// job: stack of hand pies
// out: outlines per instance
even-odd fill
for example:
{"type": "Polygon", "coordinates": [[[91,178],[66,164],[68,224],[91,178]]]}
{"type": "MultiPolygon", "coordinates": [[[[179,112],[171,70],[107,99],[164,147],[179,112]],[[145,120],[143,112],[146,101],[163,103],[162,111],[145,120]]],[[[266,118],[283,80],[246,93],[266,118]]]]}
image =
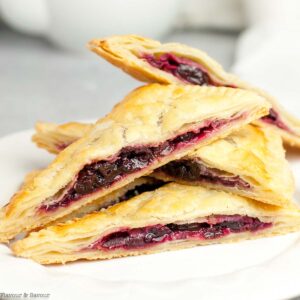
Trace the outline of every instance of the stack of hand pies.
{"type": "Polygon", "coordinates": [[[39,123],[32,141],[57,156],[47,168],[28,174],[21,188],[0,212],[0,241],[8,243],[15,255],[30,258],[42,264],[61,263],[83,259],[93,260],[152,253],[207,244],[234,242],[289,233],[300,229],[300,210],[293,200],[294,186],[293,177],[286,159],[282,141],[294,147],[300,147],[300,122],[285,112],[270,95],[225,72],[217,63],[200,50],[174,43],[164,44],[142,37],[129,35],[90,41],[88,48],[137,79],[150,83],[131,92],[104,117],[94,124],[70,123],[59,125],[51,123],[39,123]]]}

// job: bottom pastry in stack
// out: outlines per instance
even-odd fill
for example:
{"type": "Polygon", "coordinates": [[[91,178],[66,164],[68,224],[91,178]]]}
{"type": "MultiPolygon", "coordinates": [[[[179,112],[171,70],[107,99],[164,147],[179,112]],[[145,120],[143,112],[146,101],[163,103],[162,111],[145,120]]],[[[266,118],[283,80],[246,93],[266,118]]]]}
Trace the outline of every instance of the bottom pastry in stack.
{"type": "Polygon", "coordinates": [[[69,221],[48,227],[39,231],[30,233],[28,237],[16,242],[12,246],[13,252],[18,256],[30,258],[42,264],[64,263],[81,259],[93,260],[153,253],[170,250],[180,249],[200,245],[233,242],[249,239],[274,236],[300,230],[300,211],[297,207],[292,205],[287,208],[270,205],[229,193],[200,187],[169,183],[152,191],[146,192],[104,210],[95,212],[69,221]]]}

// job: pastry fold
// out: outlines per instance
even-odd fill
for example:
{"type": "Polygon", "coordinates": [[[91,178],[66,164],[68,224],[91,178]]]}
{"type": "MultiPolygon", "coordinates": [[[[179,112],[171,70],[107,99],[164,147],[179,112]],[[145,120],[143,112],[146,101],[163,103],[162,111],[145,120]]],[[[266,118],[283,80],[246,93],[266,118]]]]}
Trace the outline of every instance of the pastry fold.
{"type": "Polygon", "coordinates": [[[90,214],[78,219],[30,233],[28,237],[13,244],[12,249],[15,255],[30,258],[42,264],[64,263],[81,259],[93,260],[153,253],[163,251],[180,249],[200,245],[233,242],[249,239],[279,235],[299,230],[300,220],[300,213],[298,207],[282,208],[262,203],[243,197],[220,191],[212,190],[197,186],[190,186],[171,183],[151,192],[147,192],[135,197],[128,201],[120,203],[106,210],[90,214]]]}
{"type": "Polygon", "coordinates": [[[286,160],[281,137],[274,131],[269,128],[252,125],[247,125],[223,139],[215,141],[208,145],[196,149],[183,158],[171,162],[163,166],[155,171],[152,176],[165,181],[174,181],[185,184],[196,185],[201,185],[212,188],[226,191],[261,201],[269,204],[281,206],[288,206],[292,204],[292,200],[295,189],[294,178],[287,160],[286,160]]]}
{"type": "Polygon", "coordinates": [[[84,136],[85,133],[91,129],[92,124],[87,124],[76,122],[71,122],[60,125],[58,125],[51,123],[38,122],[35,127],[36,133],[33,135],[32,140],[39,147],[45,149],[49,152],[55,154],[59,153],[68,146],[79,139],[84,136]]]}
{"type": "Polygon", "coordinates": [[[117,204],[128,200],[132,198],[145,192],[152,191],[166,184],[167,184],[167,180],[161,180],[151,177],[146,176],[144,177],[138,178],[126,185],[102,197],[98,198],[74,211],[69,214],[62,217],[50,223],[50,225],[53,225],[68,221],[73,219],[82,217],[90,213],[100,211],[117,204]]]}
{"type": "MultiPolygon", "coordinates": [[[[292,172],[286,159],[280,135],[275,131],[265,126],[247,125],[246,126],[232,133],[224,139],[220,139],[209,144],[198,148],[181,159],[173,161],[154,171],[151,175],[159,179],[167,181],[176,181],[184,184],[201,185],[208,187],[227,191],[271,204],[281,206],[290,205],[295,188],[292,172]]],[[[81,135],[78,129],[74,135],[74,129],[61,135],[59,133],[61,128],[68,126],[72,126],[67,124],[59,125],[44,123],[39,123],[36,127],[36,131],[34,138],[38,145],[43,145],[43,147],[53,153],[59,153],[60,148],[55,145],[68,145],[65,141],[65,135],[69,134],[66,140],[74,142],[84,134],[85,130],[91,126],[90,124],[84,124],[68,123],[74,124],[75,128],[83,128],[86,126],[81,135]],[[52,136],[57,136],[56,143],[52,143],[52,136]]]]}
{"type": "Polygon", "coordinates": [[[300,121],[285,111],[279,104],[276,99],[264,91],[252,86],[235,76],[224,71],[221,66],[204,52],[200,50],[192,48],[182,44],[174,43],[161,44],[160,42],[150,39],[134,35],[126,35],[124,36],[113,36],[108,38],[92,40],[88,45],[91,50],[116,66],[122,69],[129,74],[139,80],[146,82],[173,83],[181,84],[204,85],[225,86],[236,87],[254,91],[267,99],[272,105],[269,115],[259,120],[258,122],[270,126],[281,134],[285,142],[293,146],[300,147],[300,121]]]}
{"type": "Polygon", "coordinates": [[[201,145],[205,145],[219,138],[225,137],[233,131],[250,122],[268,113],[270,107],[266,100],[254,93],[238,89],[207,87],[151,84],[133,91],[105,117],[97,122],[87,131],[83,137],[62,151],[48,167],[33,178],[26,188],[15,194],[8,205],[1,211],[0,226],[0,241],[7,241],[21,232],[37,228],[65,216],[96,199],[104,196],[126,185],[135,179],[151,173],[155,169],[173,160],[184,156],[201,145]]]}
{"type": "MultiPolygon", "coordinates": [[[[55,220],[47,225],[53,225],[68,221],[73,219],[82,217],[90,213],[100,211],[107,208],[119,203],[130,199],[145,192],[152,191],[168,183],[167,179],[161,180],[148,176],[144,176],[146,177],[141,177],[134,180],[128,184],[102,197],[98,198],[74,211],[66,215],[61,218],[55,220]]],[[[21,193],[28,188],[28,187],[37,175],[43,171],[41,170],[34,170],[27,174],[24,179],[23,183],[18,191],[21,193]]],[[[3,208],[0,212],[0,216],[4,212],[3,208]]]]}

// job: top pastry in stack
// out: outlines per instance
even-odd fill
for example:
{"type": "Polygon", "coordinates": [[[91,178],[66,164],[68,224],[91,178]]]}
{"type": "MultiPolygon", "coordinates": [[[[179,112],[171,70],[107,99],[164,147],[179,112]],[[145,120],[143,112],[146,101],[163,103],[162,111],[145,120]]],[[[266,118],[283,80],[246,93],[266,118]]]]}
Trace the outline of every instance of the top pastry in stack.
{"type": "Polygon", "coordinates": [[[82,259],[101,259],[150,253],[207,244],[228,242],[276,235],[300,230],[300,210],[292,200],[294,189],[293,178],[286,159],[281,137],[291,145],[299,146],[299,122],[282,110],[272,97],[258,89],[252,87],[224,71],[218,64],[201,51],[177,44],[161,44],[155,41],[136,36],[118,36],[90,42],[89,46],[92,50],[138,79],[152,83],[134,90],[107,115],[93,124],[70,123],[62,125],[39,123],[33,139],[37,145],[58,155],[49,166],[28,176],[22,187],[0,212],[0,240],[5,243],[26,231],[27,236],[10,244],[15,255],[31,258],[43,264],[60,263],[82,259]]]}

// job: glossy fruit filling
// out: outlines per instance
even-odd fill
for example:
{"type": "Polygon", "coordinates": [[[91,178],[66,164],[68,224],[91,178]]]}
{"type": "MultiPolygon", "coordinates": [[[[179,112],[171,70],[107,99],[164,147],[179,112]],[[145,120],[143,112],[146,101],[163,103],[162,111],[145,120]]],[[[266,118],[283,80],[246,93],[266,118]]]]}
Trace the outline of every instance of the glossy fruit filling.
{"type": "Polygon", "coordinates": [[[183,159],[181,160],[173,161],[161,167],[159,171],[175,179],[178,179],[189,182],[200,182],[221,185],[228,187],[237,188],[243,190],[251,188],[250,184],[245,181],[238,176],[235,176],[214,168],[210,168],[203,164],[200,159],[183,159]]]}
{"type": "MultiPolygon", "coordinates": [[[[227,85],[218,83],[211,78],[209,73],[204,67],[190,59],[177,56],[171,53],[166,53],[159,56],[155,56],[151,54],[143,54],[142,57],[145,60],[152,66],[156,68],[164,71],[170,73],[179,79],[185,82],[196,85],[219,86],[237,88],[233,85],[227,85]]],[[[280,128],[287,131],[292,131],[284,123],[280,118],[278,113],[273,109],[271,109],[269,115],[262,118],[264,121],[280,128]]]]}
{"type": "Polygon", "coordinates": [[[167,242],[190,239],[197,240],[208,240],[221,238],[233,233],[250,232],[254,232],[268,228],[273,224],[267,223],[261,221],[257,218],[247,216],[235,215],[225,216],[227,215],[214,215],[207,218],[202,222],[198,222],[181,224],[177,224],[173,223],[164,225],[157,225],[138,228],[125,228],[107,235],[87,247],[88,249],[101,250],[112,250],[120,248],[130,250],[144,248],[167,242]]]}
{"type": "Polygon", "coordinates": [[[178,150],[194,145],[207,138],[221,128],[234,121],[243,118],[243,114],[227,119],[214,120],[206,121],[204,126],[195,130],[184,133],[162,143],[158,145],[127,147],[122,149],[117,156],[110,160],[103,160],[86,165],[79,173],[73,183],[66,189],[61,190],[57,195],[45,201],[40,207],[40,211],[53,211],[61,207],[65,207],[87,195],[91,194],[112,185],[128,175],[139,171],[151,165],[162,158],[178,150]]]}
{"type": "Polygon", "coordinates": [[[166,184],[166,182],[159,180],[152,180],[154,181],[150,182],[135,186],[134,188],[127,191],[123,196],[119,197],[118,202],[122,202],[130,199],[145,192],[147,192],[155,190],[161,187],[166,184]]]}
{"type": "Polygon", "coordinates": [[[127,191],[121,196],[111,200],[103,204],[98,208],[95,210],[99,211],[114,205],[118,203],[126,201],[134,197],[146,192],[150,192],[155,190],[161,187],[166,184],[167,184],[167,182],[160,180],[152,178],[150,178],[148,182],[137,185],[131,189],[127,191]]]}
{"type": "Polygon", "coordinates": [[[145,54],[141,57],[148,62],[152,66],[156,68],[164,71],[170,73],[179,79],[185,82],[196,85],[201,85],[201,86],[205,85],[210,86],[225,86],[229,87],[229,85],[225,85],[218,83],[211,78],[209,74],[204,67],[190,59],[177,56],[171,53],[166,53],[159,56],[155,56],[151,54],[145,54]]]}
{"type": "Polygon", "coordinates": [[[130,189],[121,196],[108,202],[101,206],[98,210],[100,210],[104,208],[107,208],[118,203],[126,201],[145,192],[147,192],[155,190],[161,187],[167,183],[164,181],[153,179],[151,178],[149,182],[138,185],[131,189],[130,189]]]}
{"type": "Polygon", "coordinates": [[[287,125],[284,124],[284,123],[279,116],[279,115],[274,109],[270,109],[269,114],[267,116],[260,118],[265,122],[274,125],[284,130],[289,131],[291,131],[290,130],[287,125]]]}

